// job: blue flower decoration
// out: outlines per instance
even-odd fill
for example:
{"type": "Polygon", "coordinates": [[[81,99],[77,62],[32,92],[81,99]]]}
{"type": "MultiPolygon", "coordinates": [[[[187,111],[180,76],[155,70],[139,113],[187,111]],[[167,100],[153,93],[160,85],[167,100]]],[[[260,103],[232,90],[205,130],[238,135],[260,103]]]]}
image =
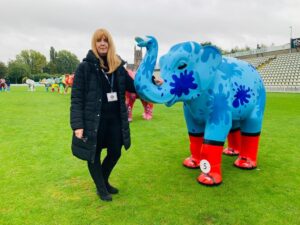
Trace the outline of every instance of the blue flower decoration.
{"type": "Polygon", "coordinates": [[[232,104],[234,108],[238,108],[241,104],[241,106],[247,103],[249,103],[249,99],[251,98],[250,90],[249,86],[247,90],[245,86],[246,85],[238,85],[235,81],[235,86],[237,86],[236,95],[235,93],[234,98],[235,98],[232,104]]]}
{"type": "Polygon", "coordinates": [[[191,71],[188,73],[186,69],[183,74],[181,72],[179,77],[175,74],[172,75],[173,82],[170,83],[170,86],[173,87],[170,91],[170,93],[175,95],[179,97],[181,97],[182,94],[188,95],[190,93],[190,89],[195,89],[199,86],[197,84],[193,83],[194,81],[193,75],[193,71],[191,71]]]}

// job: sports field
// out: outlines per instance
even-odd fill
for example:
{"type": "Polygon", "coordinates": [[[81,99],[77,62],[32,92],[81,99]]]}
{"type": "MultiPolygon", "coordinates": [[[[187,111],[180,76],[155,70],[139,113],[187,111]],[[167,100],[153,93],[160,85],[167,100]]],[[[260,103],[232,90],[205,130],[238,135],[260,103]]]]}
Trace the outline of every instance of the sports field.
{"type": "Polygon", "coordinates": [[[69,125],[70,94],[66,95],[45,92],[43,87],[39,87],[35,93],[28,92],[26,87],[13,87],[10,93],[0,93],[0,116],[1,120],[0,131],[0,224],[88,224],[153,225],[168,224],[172,225],[213,224],[230,225],[234,224],[257,225],[300,224],[300,94],[268,93],[265,116],[261,138],[258,169],[247,172],[233,167],[235,157],[223,156],[223,185],[216,187],[208,187],[198,184],[196,179],[201,171],[185,169],[182,165],[183,159],[189,155],[188,141],[181,102],[170,108],[163,105],[156,105],[154,109],[154,120],[145,122],[141,117],[142,109],[140,101],[135,102],[133,121],[131,125],[132,146],[129,151],[123,151],[121,159],[111,177],[111,183],[120,189],[120,193],[113,196],[113,202],[101,202],[95,193],[95,187],[88,173],[86,162],[73,157],[70,150],[71,132],[69,125]]]}

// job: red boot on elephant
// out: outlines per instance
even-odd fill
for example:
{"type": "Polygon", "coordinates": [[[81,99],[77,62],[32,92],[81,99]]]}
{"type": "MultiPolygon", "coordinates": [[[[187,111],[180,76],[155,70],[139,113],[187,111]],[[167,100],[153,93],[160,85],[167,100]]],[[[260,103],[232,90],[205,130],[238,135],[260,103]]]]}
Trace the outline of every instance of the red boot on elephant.
{"type": "Polygon", "coordinates": [[[197,179],[199,183],[205,185],[210,186],[214,186],[218,185],[222,183],[221,165],[222,157],[223,145],[219,144],[216,145],[203,143],[202,148],[200,156],[200,168],[202,172],[198,177],[197,179]]]}
{"type": "Polygon", "coordinates": [[[257,166],[257,160],[258,146],[260,134],[256,135],[243,134],[242,132],[242,144],[240,153],[238,158],[234,163],[235,166],[242,169],[255,169],[257,166]]]}
{"type": "Polygon", "coordinates": [[[151,120],[152,118],[153,107],[153,103],[147,102],[141,99],[141,101],[143,105],[144,109],[143,118],[146,120],[151,120]]]}
{"type": "Polygon", "coordinates": [[[200,135],[202,136],[193,136],[190,134],[189,133],[190,144],[190,148],[191,156],[187,158],[184,160],[183,165],[188,168],[195,169],[199,168],[200,164],[200,153],[203,141],[203,134],[200,135]]]}
{"type": "Polygon", "coordinates": [[[127,107],[128,113],[128,121],[131,122],[132,120],[132,111],[134,104],[135,101],[137,97],[136,93],[131,93],[126,91],[125,95],[126,97],[126,98],[125,102],[127,107]]]}
{"type": "MultiPolygon", "coordinates": [[[[133,119],[132,116],[132,112],[135,100],[138,98],[140,98],[137,93],[133,93],[129,92],[126,91],[126,104],[128,111],[128,120],[130,123],[133,119]]],[[[141,99],[140,99],[142,103],[144,110],[143,115],[142,115],[145,120],[151,120],[153,116],[152,114],[154,105],[152,104],[154,103],[147,102],[141,99]]],[[[127,70],[129,75],[134,81],[135,74],[136,73],[128,69],[127,70]]]]}
{"type": "Polygon", "coordinates": [[[229,133],[227,138],[228,142],[228,147],[223,150],[223,154],[231,156],[235,156],[239,154],[241,145],[241,134],[240,129],[235,129],[237,130],[233,130],[229,133]]]}

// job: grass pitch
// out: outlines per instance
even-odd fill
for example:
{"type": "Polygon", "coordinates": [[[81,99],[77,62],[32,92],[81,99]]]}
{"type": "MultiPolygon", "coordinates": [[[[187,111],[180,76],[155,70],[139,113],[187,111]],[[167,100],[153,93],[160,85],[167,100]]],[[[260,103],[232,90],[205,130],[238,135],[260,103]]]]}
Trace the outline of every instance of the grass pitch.
{"type": "Polygon", "coordinates": [[[10,93],[0,93],[0,116],[1,120],[0,131],[0,224],[130,224],[155,224],[243,224],[247,225],[268,224],[300,224],[300,178],[299,174],[300,146],[300,94],[290,94],[268,93],[266,110],[261,138],[257,170],[248,171],[240,170],[232,166],[235,157],[223,156],[223,185],[216,187],[206,187],[197,183],[196,179],[201,171],[185,169],[182,165],[183,159],[189,155],[188,139],[181,102],[170,108],[155,104],[153,121],[142,120],[142,108],[139,100],[135,104],[133,119],[131,126],[132,146],[129,151],[123,151],[122,156],[111,177],[111,183],[120,189],[120,193],[113,196],[113,201],[108,203],[100,201],[95,193],[95,187],[89,175],[86,163],[73,157],[70,150],[71,134],[69,119],[70,95],[62,95],[55,93],[46,93],[41,86],[33,93],[27,91],[26,87],[13,87],[10,93]]]}

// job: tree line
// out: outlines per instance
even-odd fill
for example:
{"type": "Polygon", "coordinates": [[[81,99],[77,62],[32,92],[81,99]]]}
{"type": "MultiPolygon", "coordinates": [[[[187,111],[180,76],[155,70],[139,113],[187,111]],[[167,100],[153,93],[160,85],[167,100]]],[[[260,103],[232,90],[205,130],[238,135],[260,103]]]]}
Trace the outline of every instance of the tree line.
{"type": "MultiPolygon", "coordinates": [[[[212,42],[208,41],[206,42],[199,43],[203,46],[210,45],[212,45],[216,47],[221,51],[222,55],[230,54],[231,53],[242,52],[251,50],[251,48],[249,46],[241,47],[236,46],[230,50],[229,51],[221,48],[221,47],[218,46],[213,44],[212,42]]],[[[266,47],[266,45],[262,44],[261,43],[261,47],[266,47]]]]}
{"type": "Polygon", "coordinates": [[[58,77],[64,74],[70,74],[74,72],[79,63],[77,56],[69,51],[65,50],[56,51],[52,46],[49,53],[50,55],[50,61],[48,62],[45,56],[41,53],[37,51],[33,50],[23,50],[18,54],[14,60],[10,60],[7,65],[0,61],[0,78],[4,78],[9,79],[13,83],[22,83],[22,80],[26,77],[38,81],[44,78],[54,77],[58,77]]]}
{"type": "MultiPolygon", "coordinates": [[[[8,61],[8,65],[0,61],[0,78],[8,78],[11,82],[16,83],[22,83],[22,79],[26,77],[30,78],[36,81],[38,81],[44,78],[54,77],[58,77],[64,74],[69,74],[74,72],[79,63],[79,61],[76,55],[66,50],[62,50],[57,52],[52,46],[49,53],[50,55],[50,60],[48,63],[45,56],[39,52],[34,50],[22,50],[20,54],[17,55],[15,60],[8,61]]],[[[215,46],[224,54],[246,51],[250,50],[250,47],[247,46],[244,48],[235,47],[229,51],[223,49],[218,46],[215,46]]],[[[200,44],[203,46],[208,45],[214,45],[210,42],[204,42],[200,44]]],[[[260,47],[265,47],[267,46],[262,44],[260,47]]]]}

